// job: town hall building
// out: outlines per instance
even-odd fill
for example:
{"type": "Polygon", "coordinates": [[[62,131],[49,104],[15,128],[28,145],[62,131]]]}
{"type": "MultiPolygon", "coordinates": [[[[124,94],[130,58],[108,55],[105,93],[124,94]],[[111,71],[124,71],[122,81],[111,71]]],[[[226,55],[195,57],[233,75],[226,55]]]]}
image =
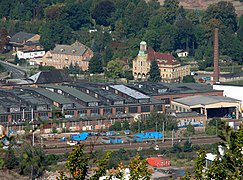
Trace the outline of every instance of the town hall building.
{"type": "Polygon", "coordinates": [[[153,48],[149,47],[147,47],[147,43],[143,40],[140,44],[140,48],[139,52],[137,56],[133,61],[133,73],[134,79],[139,80],[147,80],[149,76],[150,69],[150,65],[153,60],[157,60],[156,61],[160,70],[161,81],[167,83],[172,83],[181,82],[184,76],[189,75],[190,75],[190,65],[183,64],[177,60],[176,59],[171,53],[165,53],[155,52],[153,48]]]}

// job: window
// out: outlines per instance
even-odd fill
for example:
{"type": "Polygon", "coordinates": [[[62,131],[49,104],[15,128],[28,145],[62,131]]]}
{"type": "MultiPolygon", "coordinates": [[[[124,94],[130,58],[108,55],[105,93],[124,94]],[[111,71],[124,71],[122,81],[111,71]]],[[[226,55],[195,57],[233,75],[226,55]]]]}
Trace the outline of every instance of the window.
{"type": "Polygon", "coordinates": [[[116,110],[116,114],[123,114],[125,112],[125,108],[123,107],[117,107],[116,110]]]}
{"type": "Polygon", "coordinates": [[[91,116],[95,116],[99,115],[99,109],[91,109],[91,116]]]}
{"type": "Polygon", "coordinates": [[[78,112],[80,117],[87,116],[87,110],[81,110],[79,111],[78,112]]]}
{"type": "Polygon", "coordinates": [[[150,112],[150,106],[148,105],[142,105],[141,108],[141,112],[150,112]]]}
{"type": "Polygon", "coordinates": [[[20,114],[13,114],[12,116],[12,120],[15,121],[22,119],[22,115],[20,114]]]}
{"type": "Polygon", "coordinates": [[[67,110],[65,113],[65,114],[70,115],[74,115],[74,111],[67,110]]]}
{"type": "Polygon", "coordinates": [[[112,114],[112,109],[110,108],[104,108],[103,111],[104,115],[107,115],[112,114]]]}
{"type": "Polygon", "coordinates": [[[7,115],[3,116],[4,115],[0,116],[0,123],[7,123],[8,121],[8,116],[7,115]]]}
{"type": "Polygon", "coordinates": [[[138,110],[137,106],[130,106],[129,108],[129,112],[132,113],[137,113],[137,108],[138,110]]]}
{"type": "Polygon", "coordinates": [[[162,111],[162,105],[154,105],[155,110],[160,111],[162,111]]]}
{"type": "Polygon", "coordinates": [[[162,104],[170,104],[170,98],[161,98],[162,104]]]}

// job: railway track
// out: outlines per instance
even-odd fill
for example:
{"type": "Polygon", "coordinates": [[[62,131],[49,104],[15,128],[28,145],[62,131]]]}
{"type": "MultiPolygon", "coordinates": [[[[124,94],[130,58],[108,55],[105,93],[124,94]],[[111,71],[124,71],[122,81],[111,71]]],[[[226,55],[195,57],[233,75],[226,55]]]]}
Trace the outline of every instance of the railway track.
{"type": "MultiPolygon", "coordinates": [[[[161,140],[159,143],[159,141],[152,144],[143,142],[141,143],[134,143],[128,144],[130,143],[116,144],[95,144],[94,146],[87,143],[83,143],[86,145],[85,152],[90,152],[92,148],[92,151],[102,150],[105,151],[109,150],[113,151],[121,149],[121,148],[126,149],[136,149],[140,147],[144,149],[149,149],[147,148],[155,147],[155,143],[161,148],[164,147],[170,147],[172,146],[172,142],[167,140],[165,143],[161,143],[161,140]]],[[[71,151],[73,147],[67,146],[63,147],[56,147],[50,148],[52,147],[46,148],[44,148],[45,153],[48,154],[63,154],[67,153],[71,151]]],[[[212,144],[216,143],[220,141],[220,138],[216,137],[210,137],[212,138],[204,139],[206,138],[191,139],[192,144],[198,145],[207,144],[212,144]]],[[[184,141],[179,143],[182,145],[184,144],[184,141]]],[[[173,141],[176,143],[178,143],[178,141],[173,141]]]]}

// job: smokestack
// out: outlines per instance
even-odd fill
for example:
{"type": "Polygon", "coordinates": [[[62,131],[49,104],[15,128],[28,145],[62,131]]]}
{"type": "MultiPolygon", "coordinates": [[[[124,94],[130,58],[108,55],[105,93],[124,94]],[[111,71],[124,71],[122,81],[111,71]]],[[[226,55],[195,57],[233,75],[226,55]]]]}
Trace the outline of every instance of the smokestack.
{"type": "Polygon", "coordinates": [[[219,48],[218,45],[219,47],[218,42],[218,33],[219,29],[217,28],[215,28],[214,33],[214,70],[213,79],[213,83],[219,82],[219,67],[218,60],[219,62],[218,53],[219,48]]]}

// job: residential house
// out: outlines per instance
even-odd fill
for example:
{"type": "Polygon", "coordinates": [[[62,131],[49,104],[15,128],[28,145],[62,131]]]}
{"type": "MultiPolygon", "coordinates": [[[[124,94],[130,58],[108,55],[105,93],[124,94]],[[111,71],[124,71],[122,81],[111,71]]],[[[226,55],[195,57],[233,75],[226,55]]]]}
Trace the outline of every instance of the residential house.
{"type": "Polygon", "coordinates": [[[178,57],[187,57],[189,54],[189,52],[181,49],[177,49],[175,52],[176,53],[178,57]]]}
{"type": "Polygon", "coordinates": [[[41,58],[45,55],[45,51],[43,50],[25,50],[21,51],[17,51],[17,57],[20,59],[30,60],[31,59],[41,58]]]}
{"type": "Polygon", "coordinates": [[[23,32],[19,32],[15,34],[10,38],[9,44],[11,49],[15,51],[22,51],[26,50],[30,51],[37,50],[43,50],[43,48],[41,44],[39,43],[40,37],[40,35],[36,34],[29,33],[23,32]]]}
{"type": "Polygon", "coordinates": [[[147,43],[143,40],[140,44],[140,48],[139,52],[137,56],[133,61],[133,73],[134,79],[146,80],[149,76],[150,68],[151,61],[156,60],[160,70],[161,79],[162,82],[171,83],[176,82],[180,82],[183,77],[187,75],[190,75],[190,65],[185,65],[181,63],[175,59],[172,54],[168,53],[163,53],[155,52],[152,47],[147,47],[147,43]]]}
{"type": "Polygon", "coordinates": [[[56,45],[56,47],[52,50],[47,52],[43,58],[44,59],[40,62],[38,62],[44,66],[53,66],[58,69],[69,68],[70,64],[78,66],[84,71],[88,70],[89,60],[93,57],[93,53],[91,49],[81,43],[77,41],[76,42],[70,45],[56,45]]]}

